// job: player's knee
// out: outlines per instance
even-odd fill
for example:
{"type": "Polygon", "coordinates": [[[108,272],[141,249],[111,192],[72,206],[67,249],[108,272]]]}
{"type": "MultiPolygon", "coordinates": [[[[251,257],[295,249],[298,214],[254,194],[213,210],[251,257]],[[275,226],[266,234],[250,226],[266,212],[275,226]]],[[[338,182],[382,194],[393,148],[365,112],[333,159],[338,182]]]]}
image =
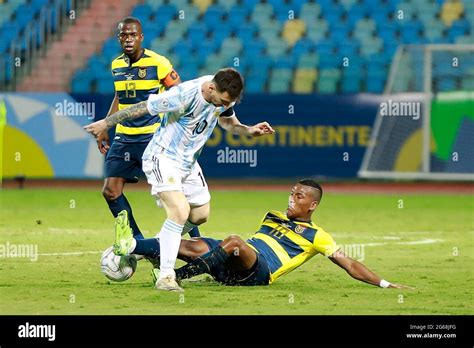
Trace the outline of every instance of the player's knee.
{"type": "Polygon", "coordinates": [[[103,197],[108,201],[112,201],[117,199],[122,193],[122,191],[113,187],[109,186],[104,186],[102,193],[103,197]]]}
{"type": "Polygon", "coordinates": [[[198,217],[193,219],[195,221],[191,221],[192,223],[196,225],[200,225],[206,223],[208,219],[208,216],[200,216],[202,217],[198,217]]]}
{"type": "Polygon", "coordinates": [[[190,212],[189,206],[183,206],[179,207],[175,207],[174,209],[170,209],[170,211],[168,211],[168,219],[170,219],[175,222],[179,224],[184,225],[187,220],[189,216],[189,212],[190,212]]]}

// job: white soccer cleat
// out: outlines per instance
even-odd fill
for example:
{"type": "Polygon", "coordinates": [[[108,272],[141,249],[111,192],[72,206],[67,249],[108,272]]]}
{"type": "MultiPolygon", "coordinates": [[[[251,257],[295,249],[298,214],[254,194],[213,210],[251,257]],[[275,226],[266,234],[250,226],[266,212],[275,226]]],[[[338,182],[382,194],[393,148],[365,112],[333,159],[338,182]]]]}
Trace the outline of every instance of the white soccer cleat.
{"type": "Polygon", "coordinates": [[[177,292],[184,292],[184,289],[180,286],[176,280],[176,278],[171,275],[168,275],[167,277],[161,278],[158,279],[155,284],[155,288],[158,290],[172,291],[177,292]]]}

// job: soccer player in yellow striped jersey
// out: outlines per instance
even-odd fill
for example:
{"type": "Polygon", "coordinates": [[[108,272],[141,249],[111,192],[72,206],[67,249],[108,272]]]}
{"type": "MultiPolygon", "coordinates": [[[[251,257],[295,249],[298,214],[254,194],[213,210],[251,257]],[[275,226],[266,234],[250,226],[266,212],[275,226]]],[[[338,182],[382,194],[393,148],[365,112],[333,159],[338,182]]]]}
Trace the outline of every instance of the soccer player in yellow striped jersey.
{"type": "MultiPolygon", "coordinates": [[[[111,66],[115,89],[115,95],[109,111],[106,117],[128,106],[147,100],[150,94],[157,94],[180,83],[180,78],[167,58],[141,46],[144,36],[140,21],[132,17],[126,17],[118,25],[118,37],[122,50],[122,54],[112,61],[111,66]]],[[[106,156],[105,163],[105,180],[102,194],[115,218],[122,209],[127,211],[134,236],[141,240],[143,236],[133,216],[130,204],[123,193],[125,183],[132,183],[137,181],[137,177],[142,175],[142,156],[144,151],[155,131],[160,125],[160,115],[152,115],[148,114],[139,118],[121,123],[116,125],[114,143],[110,146],[107,132],[102,133],[97,140],[99,151],[106,156]]],[[[200,235],[196,227],[190,234],[194,236],[200,235]]]]}
{"type": "MultiPolygon", "coordinates": [[[[237,235],[232,235],[222,241],[204,237],[181,241],[178,258],[190,263],[175,271],[177,279],[186,279],[202,273],[211,274],[218,282],[228,285],[268,285],[300,266],[319,253],[327,257],[333,262],[345,270],[349,275],[358,280],[377,286],[388,288],[408,288],[407,286],[391,283],[378,276],[361,263],[345,255],[341,249],[334,241],[330,234],[320,227],[312,222],[311,217],[321,200],[323,191],[320,185],[310,178],[299,181],[292,189],[289,198],[288,207],[285,213],[273,210],[268,212],[261,222],[259,229],[252,237],[245,241],[237,235]]],[[[153,270],[155,279],[157,271],[153,270]]]]}

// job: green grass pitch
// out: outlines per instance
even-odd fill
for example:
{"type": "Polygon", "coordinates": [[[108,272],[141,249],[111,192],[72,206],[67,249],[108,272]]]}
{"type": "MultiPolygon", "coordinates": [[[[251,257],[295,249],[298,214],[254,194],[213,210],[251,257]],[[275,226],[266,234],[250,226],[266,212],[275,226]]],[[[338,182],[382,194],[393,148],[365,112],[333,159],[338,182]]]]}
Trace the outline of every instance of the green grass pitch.
{"type": "MultiPolygon", "coordinates": [[[[379,314],[472,314],[474,240],[473,199],[470,195],[400,195],[326,194],[314,220],[334,236],[337,243],[344,245],[365,244],[363,263],[388,281],[414,286],[415,290],[382,289],[353,280],[341,269],[319,254],[300,268],[267,287],[228,287],[219,285],[207,277],[184,283],[185,295],[155,291],[150,276],[151,265],[146,261],[140,261],[135,275],[126,283],[109,282],[100,272],[100,252],[113,243],[113,220],[99,190],[83,189],[44,190],[36,189],[1,191],[0,244],[33,244],[38,246],[38,261],[4,256],[0,259],[0,314],[174,314],[178,315],[209,314],[311,314],[326,315],[379,314]],[[75,252],[82,254],[62,255],[75,252]]],[[[249,238],[266,211],[272,209],[285,210],[288,192],[253,192],[213,191],[210,220],[200,229],[205,236],[221,238],[233,233],[249,238]]],[[[132,205],[136,219],[146,236],[154,236],[164,220],[164,211],[156,206],[148,191],[131,191],[126,193],[132,205]]]]}

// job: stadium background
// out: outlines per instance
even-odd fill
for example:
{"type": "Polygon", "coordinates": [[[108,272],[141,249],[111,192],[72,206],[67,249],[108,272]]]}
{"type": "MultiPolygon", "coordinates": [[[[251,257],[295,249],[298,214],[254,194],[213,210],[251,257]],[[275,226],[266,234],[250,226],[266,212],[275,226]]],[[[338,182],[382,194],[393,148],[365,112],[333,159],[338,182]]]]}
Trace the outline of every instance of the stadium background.
{"type": "MultiPolygon", "coordinates": [[[[422,91],[423,54],[396,61],[397,49],[403,45],[447,44],[456,46],[474,44],[474,1],[427,0],[338,0],[144,1],[0,0],[0,86],[0,120],[3,173],[1,240],[13,243],[36,243],[40,248],[40,265],[53,271],[52,279],[42,278],[35,265],[27,260],[7,259],[3,268],[9,291],[3,291],[3,313],[64,314],[127,313],[139,310],[143,313],[333,314],[472,313],[472,289],[456,286],[472,279],[473,183],[394,183],[399,178],[382,183],[360,183],[358,176],[381,103],[393,92],[410,92],[417,101],[422,91]],[[113,96],[113,84],[109,66],[120,50],[115,34],[117,22],[128,14],[141,19],[145,38],[143,46],[169,58],[184,81],[231,65],[243,73],[246,83],[245,97],[235,110],[243,123],[267,120],[277,131],[274,137],[259,140],[227,135],[217,127],[200,159],[213,196],[213,216],[203,229],[219,238],[233,232],[248,236],[266,209],[283,206],[294,177],[320,177],[328,193],[317,217],[340,243],[378,243],[387,247],[371,249],[368,264],[402,282],[419,285],[415,293],[402,293],[413,301],[403,308],[398,292],[390,299],[376,292],[364,299],[366,288],[343,277],[332,279],[332,266],[318,265],[317,275],[309,265],[268,290],[220,289],[217,297],[213,285],[198,284],[189,292],[192,305],[176,308],[176,299],[150,296],[149,279],[141,272],[131,280],[140,302],[134,307],[115,307],[109,294],[112,289],[117,299],[126,299],[130,292],[128,283],[109,287],[97,268],[97,254],[111,244],[113,222],[100,194],[103,160],[94,141],[81,127],[91,122],[90,106],[96,119],[105,116],[113,96]],[[258,151],[258,165],[218,163],[217,151],[227,148],[258,151]],[[337,300],[325,297],[325,285],[335,284],[337,300]],[[397,68],[393,87],[387,88],[392,65],[397,68]],[[71,293],[83,296],[75,308],[68,299],[71,293]],[[289,292],[297,297],[297,306],[288,307],[289,292]],[[243,301],[241,307],[232,307],[227,298],[243,301]],[[256,310],[253,296],[263,299],[262,306],[256,310]],[[64,265],[72,267],[78,276],[71,278],[64,265]],[[23,284],[27,279],[35,290],[23,284]]],[[[430,156],[433,167],[445,173],[474,174],[473,120],[474,64],[468,58],[455,67],[451,64],[454,52],[441,52],[433,62],[432,91],[454,97],[435,101],[432,115],[430,156]],[[450,160],[453,153],[459,154],[460,161],[450,160]]],[[[404,129],[392,143],[391,157],[380,163],[389,171],[419,171],[422,163],[421,144],[413,148],[412,135],[421,128],[404,129]]],[[[155,208],[143,183],[125,188],[141,228],[150,235],[165,216],[155,208]]]]}

